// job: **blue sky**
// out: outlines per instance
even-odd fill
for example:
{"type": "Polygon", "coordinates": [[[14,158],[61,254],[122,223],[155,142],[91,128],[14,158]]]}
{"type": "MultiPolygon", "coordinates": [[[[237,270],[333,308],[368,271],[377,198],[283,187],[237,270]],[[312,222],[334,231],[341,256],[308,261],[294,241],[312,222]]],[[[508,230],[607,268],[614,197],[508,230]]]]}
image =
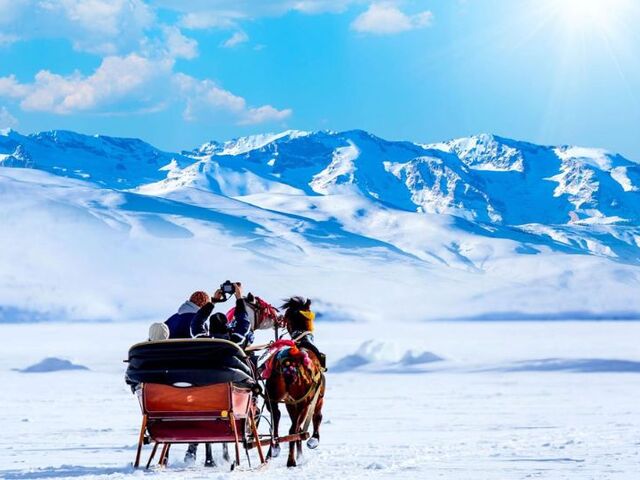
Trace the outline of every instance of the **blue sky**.
{"type": "Polygon", "coordinates": [[[633,0],[437,0],[376,1],[362,0],[158,0],[146,2],[139,0],[0,0],[0,128],[11,127],[23,132],[57,129],[141,138],[167,150],[189,149],[211,139],[221,140],[247,134],[288,129],[365,129],[386,138],[428,142],[485,132],[547,144],[575,144],[604,147],[640,161],[640,34],[635,26],[640,20],[640,3],[633,0]]]}

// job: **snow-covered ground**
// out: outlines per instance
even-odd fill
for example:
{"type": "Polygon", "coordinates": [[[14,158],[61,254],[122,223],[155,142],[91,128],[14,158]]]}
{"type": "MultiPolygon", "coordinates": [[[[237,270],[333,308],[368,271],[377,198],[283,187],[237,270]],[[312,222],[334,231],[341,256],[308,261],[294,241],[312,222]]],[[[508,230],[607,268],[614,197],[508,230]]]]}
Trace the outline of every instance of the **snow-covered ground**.
{"type": "Polygon", "coordinates": [[[227,472],[227,465],[211,471],[200,465],[185,467],[182,462],[183,447],[174,448],[167,470],[144,472],[131,469],[140,418],[137,402],[123,382],[124,360],[129,345],[146,337],[147,323],[49,323],[0,325],[3,346],[0,361],[1,404],[0,479],[239,478],[284,479],[288,478],[517,479],[636,479],[640,463],[640,347],[640,322],[399,322],[391,320],[387,323],[319,323],[316,339],[329,356],[328,388],[320,449],[305,452],[306,462],[296,470],[287,470],[283,455],[260,472],[227,472]],[[90,370],[64,370],[41,373],[17,372],[50,356],[65,359],[90,370]]]}

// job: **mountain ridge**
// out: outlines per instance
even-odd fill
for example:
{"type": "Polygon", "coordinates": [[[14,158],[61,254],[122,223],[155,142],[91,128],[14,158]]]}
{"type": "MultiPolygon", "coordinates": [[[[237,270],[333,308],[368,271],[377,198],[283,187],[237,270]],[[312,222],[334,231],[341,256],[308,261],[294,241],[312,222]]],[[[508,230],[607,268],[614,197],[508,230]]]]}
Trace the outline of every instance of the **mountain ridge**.
{"type": "MultiPolygon", "coordinates": [[[[27,135],[5,130],[0,137],[0,213],[7,224],[15,225],[0,237],[0,254],[11,267],[0,279],[0,303],[6,310],[23,308],[15,296],[16,281],[41,294],[44,284],[26,277],[22,270],[37,278],[54,278],[63,284],[74,282],[60,278],[49,257],[61,251],[80,272],[83,258],[99,244],[116,257],[125,256],[117,271],[108,263],[98,266],[105,276],[119,283],[130,262],[163,277],[158,264],[138,252],[151,246],[165,258],[159,263],[175,272],[186,268],[172,263],[188,259],[193,278],[170,284],[173,288],[205,275],[205,267],[192,255],[212,248],[226,259],[220,264],[252,279],[281,275],[299,285],[308,272],[326,272],[326,279],[314,279],[308,288],[324,303],[353,317],[380,318],[389,306],[371,291],[421,291],[421,285],[437,284],[432,302],[417,315],[427,318],[475,317],[506,312],[548,316],[558,312],[614,312],[640,282],[640,165],[605,150],[571,146],[542,146],[485,134],[428,144],[388,141],[362,130],[306,132],[292,130],[220,142],[210,141],[190,151],[164,152],[140,140],[53,131],[27,135]],[[367,287],[351,298],[327,280],[334,278],[349,283],[354,272],[376,271],[376,278],[366,280],[367,287]],[[43,240],[28,247],[15,240],[26,237],[43,240]],[[32,263],[33,256],[44,259],[44,264],[32,263]],[[122,245],[122,252],[112,249],[112,245],[122,245]]],[[[98,308],[64,295],[73,308],[52,298],[48,303],[72,316],[139,316],[143,308],[126,306],[130,299],[124,294],[98,308]]],[[[282,296],[283,285],[273,283],[273,293],[282,296]]],[[[86,295],[104,300],[93,289],[86,295]]],[[[640,311],[633,301],[628,310],[640,311]]],[[[157,283],[159,292],[170,287],[157,283]]],[[[78,280],[75,288],[88,288],[78,280]]]]}

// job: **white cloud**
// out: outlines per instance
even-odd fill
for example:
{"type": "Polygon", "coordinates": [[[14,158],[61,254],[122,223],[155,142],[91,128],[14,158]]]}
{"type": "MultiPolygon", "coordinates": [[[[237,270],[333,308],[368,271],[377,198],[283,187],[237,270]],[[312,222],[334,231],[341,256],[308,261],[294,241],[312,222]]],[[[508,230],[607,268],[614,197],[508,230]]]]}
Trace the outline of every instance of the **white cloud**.
{"type": "MultiPolygon", "coordinates": [[[[265,15],[279,15],[292,10],[314,13],[322,11],[340,11],[353,0],[279,0],[271,2],[252,0],[195,0],[188,2],[169,0],[153,0],[149,3],[143,0],[0,0],[0,46],[18,41],[36,38],[63,38],[70,41],[74,49],[102,56],[101,64],[91,73],[77,71],[65,75],[44,69],[37,72],[31,81],[18,81],[14,75],[0,77],[0,97],[26,111],[35,111],[65,115],[78,113],[109,114],[155,111],[177,104],[184,106],[184,119],[201,121],[217,118],[243,125],[284,120],[292,114],[292,109],[280,109],[268,104],[255,106],[209,79],[200,80],[174,71],[176,58],[192,59],[198,56],[198,41],[184,35],[180,27],[189,29],[212,28],[235,29],[234,33],[222,45],[226,47],[233,47],[249,40],[248,35],[238,27],[239,22],[265,15]],[[155,12],[157,8],[167,8],[178,14],[179,22],[170,25],[159,22],[155,12]]],[[[10,120],[6,108],[2,112],[4,120],[10,120]]]]}
{"type": "Polygon", "coordinates": [[[364,2],[361,0],[191,0],[187,3],[183,0],[153,0],[155,5],[182,13],[179,23],[182,27],[189,29],[236,29],[241,21],[264,17],[274,17],[283,15],[289,12],[294,11],[310,15],[324,13],[342,13],[352,4],[364,2]]]}
{"type": "Polygon", "coordinates": [[[291,109],[279,110],[270,105],[265,105],[258,107],[249,107],[245,99],[230,92],[220,87],[210,80],[199,80],[187,75],[179,73],[174,76],[175,83],[187,102],[182,116],[189,121],[202,120],[223,115],[231,115],[235,120],[237,124],[243,125],[264,123],[274,121],[281,121],[289,117],[292,113],[291,109]]]}
{"type": "Polygon", "coordinates": [[[226,48],[231,48],[248,41],[249,39],[248,35],[242,31],[237,31],[229,38],[221,45],[226,48]]]}
{"type": "Polygon", "coordinates": [[[16,21],[22,13],[25,8],[29,6],[32,2],[32,0],[0,0],[0,22],[3,23],[8,24],[16,21]]]}
{"type": "MultiPolygon", "coordinates": [[[[160,37],[174,43],[164,48],[174,51],[176,57],[191,59],[197,55],[195,40],[185,37],[178,29],[220,29],[241,31],[240,23],[258,18],[280,16],[292,11],[311,14],[344,12],[350,5],[363,2],[367,0],[193,0],[181,0],[0,0],[0,46],[35,38],[63,38],[68,40],[75,50],[100,55],[123,55],[142,51],[150,45],[156,45],[160,37]],[[178,19],[171,28],[175,28],[170,36],[164,31],[166,26],[158,20],[156,13],[158,9],[170,10],[178,19]]],[[[242,34],[234,34],[229,40],[231,45],[244,41],[242,34]]]]}
{"type": "Polygon", "coordinates": [[[75,50],[104,55],[135,51],[144,40],[146,30],[152,28],[155,22],[155,13],[143,0],[18,0],[14,1],[0,0],[0,27],[3,31],[3,35],[13,38],[27,39],[32,38],[68,38],[75,50]]]}
{"type": "Polygon", "coordinates": [[[224,12],[210,11],[203,11],[201,12],[193,12],[184,14],[180,19],[179,23],[182,27],[193,30],[218,28],[223,29],[237,28],[237,20],[244,18],[244,16],[237,12],[228,11],[224,12]]]}
{"type": "Polygon", "coordinates": [[[0,109],[0,129],[10,128],[14,128],[18,125],[18,121],[3,105],[0,109]]]}
{"type": "Polygon", "coordinates": [[[328,12],[337,13],[343,12],[351,5],[357,3],[363,3],[364,0],[238,0],[191,0],[187,2],[183,0],[150,0],[153,5],[167,9],[185,13],[216,12],[221,17],[226,17],[231,14],[248,18],[281,15],[291,11],[298,11],[308,13],[324,13],[328,12]]]}
{"type": "Polygon", "coordinates": [[[229,120],[241,125],[254,124],[283,120],[293,114],[290,109],[279,110],[270,105],[249,106],[244,98],[222,88],[209,79],[200,80],[185,74],[173,72],[173,58],[151,59],[134,53],[123,57],[113,56],[106,57],[92,75],[84,76],[78,72],[65,76],[43,70],[37,72],[32,83],[19,83],[14,76],[0,77],[0,96],[19,102],[20,108],[26,111],[40,111],[64,115],[81,112],[102,113],[153,111],[165,108],[172,103],[184,104],[183,118],[190,121],[205,121],[215,118],[229,120]]]}
{"type": "Polygon", "coordinates": [[[41,111],[62,114],[66,114],[83,111],[117,111],[125,101],[128,109],[147,108],[160,100],[154,94],[153,86],[159,86],[169,78],[173,64],[172,59],[151,60],[136,54],[131,54],[125,57],[110,56],[105,58],[93,74],[84,77],[78,71],[66,77],[43,69],[36,74],[33,82],[28,84],[19,84],[13,76],[0,77],[0,96],[19,99],[21,109],[29,111],[41,111]]]}
{"type": "Polygon", "coordinates": [[[248,109],[238,123],[242,125],[249,125],[258,124],[275,121],[281,121],[291,116],[293,110],[289,109],[278,110],[270,105],[265,105],[260,107],[248,109]]]}
{"type": "Polygon", "coordinates": [[[219,87],[210,80],[199,80],[186,74],[178,73],[174,77],[175,83],[186,100],[186,105],[183,115],[186,120],[195,121],[200,113],[207,110],[224,110],[234,112],[242,112],[246,107],[246,103],[243,98],[235,95],[230,92],[219,87]]]}
{"type": "Polygon", "coordinates": [[[164,26],[163,29],[166,52],[171,58],[179,58],[192,59],[198,56],[198,44],[196,40],[184,36],[180,30],[174,26],[164,26]]]}
{"type": "Polygon", "coordinates": [[[14,75],[10,75],[5,77],[0,77],[0,96],[7,98],[18,98],[23,97],[29,92],[29,87],[25,85],[19,83],[14,75]]]}
{"type": "Polygon", "coordinates": [[[11,44],[14,43],[19,40],[18,36],[14,34],[8,34],[1,32],[0,33],[0,47],[6,46],[11,44]]]}
{"type": "Polygon", "coordinates": [[[300,12],[309,14],[328,13],[341,13],[345,11],[351,3],[356,3],[352,0],[299,0],[291,2],[284,2],[292,4],[292,9],[300,12]]]}
{"type": "Polygon", "coordinates": [[[68,40],[75,50],[104,56],[123,55],[131,53],[140,53],[146,56],[166,56],[191,59],[198,55],[196,40],[186,37],[177,26],[158,23],[154,9],[142,0],[0,0],[0,46],[22,40],[28,40],[34,38],[63,38],[68,40]]]}
{"type": "Polygon", "coordinates": [[[395,4],[386,2],[371,4],[367,10],[361,14],[352,22],[351,27],[354,30],[361,33],[367,33],[379,35],[388,35],[426,27],[432,23],[433,15],[431,11],[424,11],[413,15],[409,15],[401,11],[395,4]]]}

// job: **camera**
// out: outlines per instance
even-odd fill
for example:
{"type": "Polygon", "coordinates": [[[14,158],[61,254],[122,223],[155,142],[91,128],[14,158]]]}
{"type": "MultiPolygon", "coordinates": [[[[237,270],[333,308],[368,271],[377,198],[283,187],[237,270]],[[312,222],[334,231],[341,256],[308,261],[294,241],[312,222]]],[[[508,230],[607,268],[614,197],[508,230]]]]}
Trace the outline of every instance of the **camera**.
{"type": "Polygon", "coordinates": [[[238,282],[232,282],[228,280],[226,280],[222,285],[221,283],[220,290],[226,295],[230,295],[235,293],[235,285],[240,285],[240,283],[238,282]]]}

